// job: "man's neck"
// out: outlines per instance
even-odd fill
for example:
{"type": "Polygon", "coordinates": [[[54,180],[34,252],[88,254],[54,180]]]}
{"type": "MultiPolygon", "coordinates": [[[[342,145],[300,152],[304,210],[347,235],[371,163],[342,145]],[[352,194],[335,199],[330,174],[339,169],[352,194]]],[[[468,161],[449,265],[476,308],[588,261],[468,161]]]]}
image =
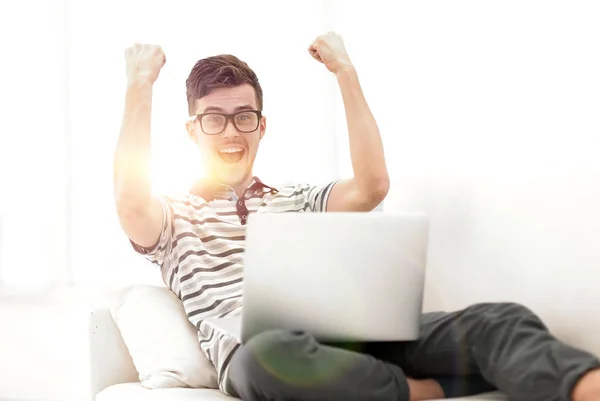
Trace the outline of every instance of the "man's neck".
{"type": "Polygon", "coordinates": [[[210,197],[214,192],[223,191],[224,189],[223,185],[227,186],[233,190],[236,193],[237,197],[241,197],[243,195],[254,179],[254,175],[249,174],[243,181],[237,184],[226,184],[219,180],[214,177],[207,176],[195,182],[194,186],[192,187],[191,191],[206,197],[210,197]]]}
{"type": "Polygon", "coordinates": [[[253,174],[249,174],[243,181],[236,184],[229,184],[222,182],[218,180],[213,177],[208,177],[203,181],[203,185],[207,185],[213,188],[217,188],[222,185],[226,185],[232,189],[233,189],[237,196],[241,197],[252,182],[254,178],[253,174]]]}
{"type": "Polygon", "coordinates": [[[238,197],[240,197],[244,194],[246,190],[250,185],[253,179],[253,175],[249,175],[243,182],[236,185],[230,185],[235,192],[238,197]]]}

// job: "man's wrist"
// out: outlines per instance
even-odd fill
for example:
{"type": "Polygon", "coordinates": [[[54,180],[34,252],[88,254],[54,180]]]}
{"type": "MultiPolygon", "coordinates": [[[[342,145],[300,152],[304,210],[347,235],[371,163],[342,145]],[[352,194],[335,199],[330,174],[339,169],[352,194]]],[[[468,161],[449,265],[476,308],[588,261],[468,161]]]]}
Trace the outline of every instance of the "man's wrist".
{"type": "Polygon", "coordinates": [[[153,86],[153,82],[151,78],[147,77],[137,77],[135,78],[129,79],[127,82],[127,86],[128,88],[139,89],[151,89],[153,86]]]}
{"type": "Polygon", "coordinates": [[[357,74],[356,70],[352,64],[344,64],[335,74],[335,75],[339,83],[345,82],[350,80],[354,80],[357,78],[357,74]]]}

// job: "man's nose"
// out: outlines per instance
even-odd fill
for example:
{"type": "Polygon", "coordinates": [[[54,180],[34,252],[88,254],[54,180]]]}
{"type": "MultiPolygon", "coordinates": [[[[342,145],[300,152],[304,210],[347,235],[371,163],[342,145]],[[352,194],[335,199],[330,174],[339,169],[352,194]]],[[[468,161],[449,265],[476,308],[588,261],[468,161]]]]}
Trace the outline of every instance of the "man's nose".
{"type": "Polygon", "coordinates": [[[223,131],[222,136],[224,138],[234,138],[239,136],[239,133],[231,120],[228,120],[226,124],[225,130],[223,131]]]}

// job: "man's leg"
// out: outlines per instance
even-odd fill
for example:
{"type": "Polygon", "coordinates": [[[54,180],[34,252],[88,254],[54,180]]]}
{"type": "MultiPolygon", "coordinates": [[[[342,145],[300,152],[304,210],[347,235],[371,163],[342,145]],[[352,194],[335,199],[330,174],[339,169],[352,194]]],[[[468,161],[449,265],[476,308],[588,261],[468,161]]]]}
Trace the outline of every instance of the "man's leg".
{"type": "Polygon", "coordinates": [[[461,311],[450,313],[436,313],[424,315],[420,340],[413,342],[393,345],[388,343],[371,345],[370,355],[387,361],[400,364],[408,376],[438,378],[448,396],[462,395],[462,391],[473,390],[462,386],[480,385],[483,392],[496,387],[516,401],[571,401],[573,388],[584,374],[600,366],[600,361],[593,355],[569,346],[553,337],[539,318],[525,307],[515,304],[476,304],[461,311]],[[469,380],[459,379],[469,376],[469,380]]]}
{"type": "MultiPolygon", "coordinates": [[[[415,389],[409,390],[409,384],[400,367],[380,361],[368,355],[336,347],[319,344],[313,337],[301,332],[269,331],[256,336],[238,349],[233,356],[229,368],[227,388],[229,393],[245,401],[282,400],[323,401],[407,401],[411,400],[409,392],[431,391],[427,382],[416,383],[415,389]]],[[[430,395],[411,394],[419,399],[436,399],[440,394],[435,392],[430,395]]]]}

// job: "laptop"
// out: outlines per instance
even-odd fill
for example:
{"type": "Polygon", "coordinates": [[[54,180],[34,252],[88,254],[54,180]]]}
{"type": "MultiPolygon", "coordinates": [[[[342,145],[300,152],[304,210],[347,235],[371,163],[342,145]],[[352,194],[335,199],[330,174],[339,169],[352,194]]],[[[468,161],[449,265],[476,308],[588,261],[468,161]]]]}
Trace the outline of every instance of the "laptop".
{"type": "Polygon", "coordinates": [[[321,342],[358,341],[406,341],[418,339],[420,329],[429,229],[429,219],[423,214],[391,214],[380,212],[363,213],[258,213],[250,216],[247,226],[243,292],[242,316],[207,319],[213,327],[235,337],[242,343],[264,331],[276,329],[307,332],[321,342]]]}

